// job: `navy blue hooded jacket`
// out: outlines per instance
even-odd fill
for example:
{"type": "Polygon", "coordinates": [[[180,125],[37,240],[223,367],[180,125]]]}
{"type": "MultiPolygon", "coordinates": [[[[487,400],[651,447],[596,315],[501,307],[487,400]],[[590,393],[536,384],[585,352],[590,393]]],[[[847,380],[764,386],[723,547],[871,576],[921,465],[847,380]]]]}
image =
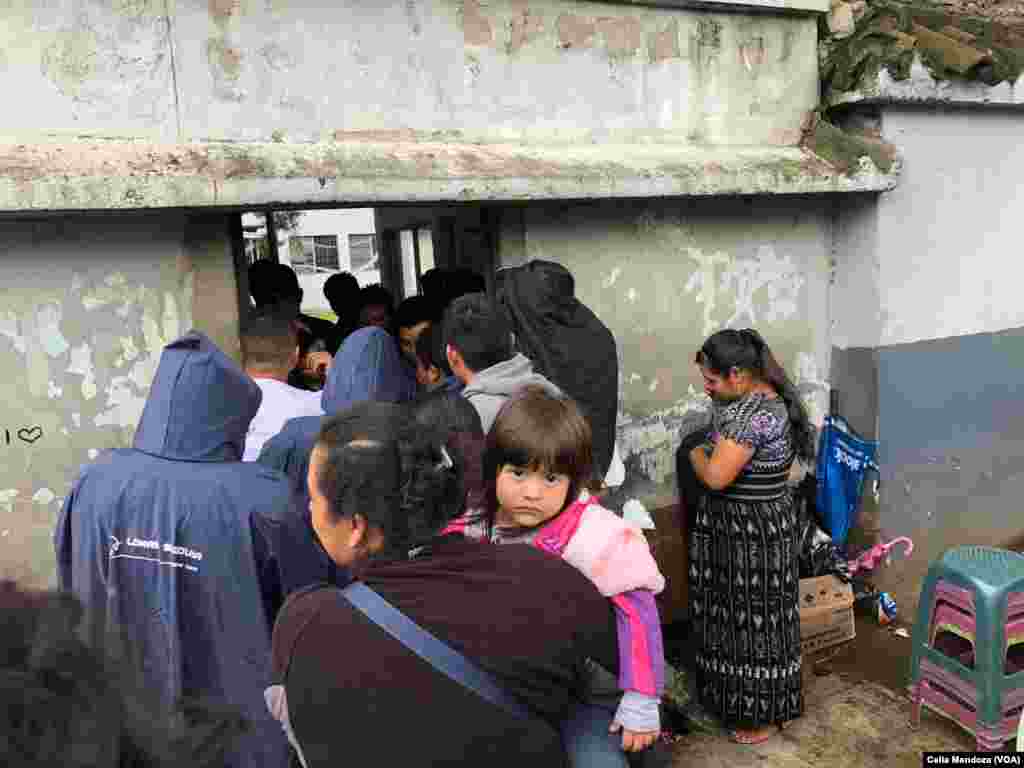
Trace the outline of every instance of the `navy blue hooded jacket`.
{"type": "Polygon", "coordinates": [[[250,720],[251,728],[228,760],[229,767],[287,765],[288,742],[266,708],[262,691],[270,684],[270,645],[272,624],[259,579],[262,544],[256,531],[259,519],[281,520],[288,514],[290,499],[287,479],[262,465],[240,462],[246,431],[261,401],[261,390],[203,334],[193,331],[165,347],[131,448],[109,451],[82,470],[62,508],[54,538],[61,587],[76,593],[85,605],[85,625],[91,639],[124,637],[140,661],[144,684],[169,711],[183,697],[207,697],[224,703],[250,720]]]}
{"type": "MultiPolygon", "coordinates": [[[[411,400],[415,395],[415,380],[410,376],[393,337],[380,327],[365,327],[347,336],[331,366],[321,398],[322,410],[329,416],[337,414],[360,402],[371,401],[399,403],[411,400]]],[[[285,473],[291,482],[296,504],[303,510],[308,510],[309,502],[307,479],[310,456],[324,417],[297,417],[287,421],[281,432],[265,443],[257,461],[262,464],[285,473]]]]}

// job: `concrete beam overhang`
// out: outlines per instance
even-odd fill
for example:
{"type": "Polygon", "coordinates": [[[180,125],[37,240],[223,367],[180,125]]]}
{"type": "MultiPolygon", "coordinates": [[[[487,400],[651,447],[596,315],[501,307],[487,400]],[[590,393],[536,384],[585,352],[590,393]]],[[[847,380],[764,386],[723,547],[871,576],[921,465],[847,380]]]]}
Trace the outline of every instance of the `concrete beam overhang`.
{"type": "Polygon", "coordinates": [[[703,196],[881,192],[895,187],[896,173],[882,173],[865,157],[855,173],[844,174],[802,147],[697,147],[685,144],[544,146],[355,141],[302,144],[268,143],[224,143],[158,144],[129,140],[88,140],[46,143],[0,142],[0,213],[179,208],[326,205],[433,202],[512,201],[703,196]]]}

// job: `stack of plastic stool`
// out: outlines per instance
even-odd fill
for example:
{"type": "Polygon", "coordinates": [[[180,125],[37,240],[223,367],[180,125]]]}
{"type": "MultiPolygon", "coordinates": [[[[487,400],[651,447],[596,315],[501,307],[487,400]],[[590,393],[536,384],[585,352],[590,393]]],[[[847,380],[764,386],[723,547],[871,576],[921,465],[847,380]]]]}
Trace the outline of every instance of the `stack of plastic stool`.
{"type": "Polygon", "coordinates": [[[1024,705],[1024,672],[1006,672],[1006,655],[1011,642],[1024,640],[1024,556],[996,548],[968,546],[951,549],[931,565],[920,595],[912,642],[910,678],[913,725],[919,725],[922,706],[951,719],[975,736],[978,750],[997,750],[1016,736],[1021,709],[1024,705]],[[973,652],[952,657],[935,644],[942,631],[954,633],[973,645],[973,652]],[[968,666],[971,655],[975,663],[968,666]]]}

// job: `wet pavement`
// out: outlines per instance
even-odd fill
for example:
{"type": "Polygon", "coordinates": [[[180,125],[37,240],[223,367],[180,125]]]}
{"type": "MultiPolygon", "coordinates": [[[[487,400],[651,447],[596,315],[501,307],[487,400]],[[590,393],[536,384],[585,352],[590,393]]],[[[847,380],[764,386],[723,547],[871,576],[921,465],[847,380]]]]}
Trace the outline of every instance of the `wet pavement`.
{"type": "Polygon", "coordinates": [[[689,734],[673,747],[673,766],[718,766],[736,768],[773,766],[799,768],[806,766],[902,766],[920,768],[922,751],[974,750],[974,738],[954,724],[925,710],[919,730],[910,728],[910,702],[907,693],[911,639],[894,633],[900,626],[910,632],[913,624],[902,616],[889,626],[880,626],[874,617],[857,614],[857,638],[842,646],[805,658],[805,716],[760,746],[746,746],[733,743],[724,731],[689,734]]]}

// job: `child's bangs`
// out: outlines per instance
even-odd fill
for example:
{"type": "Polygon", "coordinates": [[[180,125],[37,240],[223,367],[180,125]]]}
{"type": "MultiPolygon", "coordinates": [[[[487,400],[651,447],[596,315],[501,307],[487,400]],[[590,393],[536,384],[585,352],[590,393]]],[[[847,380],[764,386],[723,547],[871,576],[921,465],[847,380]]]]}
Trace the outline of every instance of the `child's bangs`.
{"type": "Polygon", "coordinates": [[[499,465],[509,465],[566,475],[574,481],[580,473],[580,460],[586,449],[581,443],[586,439],[572,426],[571,419],[559,418],[554,414],[543,414],[557,418],[531,418],[534,414],[519,412],[509,413],[496,437],[497,456],[499,465]]]}
{"type": "Polygon", "coordinates": [[[516,440],[514,445],[502,452],[502,464],[565,475],[571,478],[577,473],[575,446],[567,445],[565,440],[560,440],[558,435],[547,432],[540,441],[528,443],[524,440],[516,440]]]}

